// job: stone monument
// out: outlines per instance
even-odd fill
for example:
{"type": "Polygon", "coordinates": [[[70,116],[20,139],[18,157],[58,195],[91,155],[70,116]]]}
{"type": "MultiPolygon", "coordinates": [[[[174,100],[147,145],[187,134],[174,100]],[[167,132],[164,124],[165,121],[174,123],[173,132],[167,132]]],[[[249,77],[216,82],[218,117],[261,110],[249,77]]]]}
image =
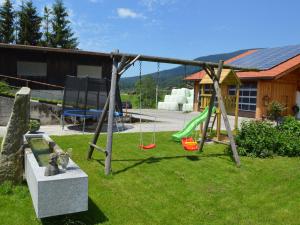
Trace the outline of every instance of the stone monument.
{"type": "Polygon", "coordinates": [[[15,183],[20,183],[23,179],[23,156],[24,156],[22,147],[23,141],[23,135],[28,131],[30,114],[30,89],[26,87],[22,87],[16,94],[12,111],[7,127],[7,131],[3,139],[0,151],[0,183],[6,180],[9,180],[15,183]]]}

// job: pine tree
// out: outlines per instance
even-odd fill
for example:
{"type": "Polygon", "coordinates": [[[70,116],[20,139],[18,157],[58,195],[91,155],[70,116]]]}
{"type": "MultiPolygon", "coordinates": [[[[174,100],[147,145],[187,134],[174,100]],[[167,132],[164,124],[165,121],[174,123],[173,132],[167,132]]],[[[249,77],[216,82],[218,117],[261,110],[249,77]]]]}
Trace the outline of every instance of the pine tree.
{"type": "Polygon", "coordinates": [[[78,39],[74,37],[74,34],[70,26],[70,22],[67,17],[68,17],[68,14],[66,8],[63,3],[62,0],[56,0],[52,7],[53,17],[51,22],[52,24],[52,29],[53,29],[51,37],[51,43],[53,47],[58,47],[72,49],[76,48],[78,44],[77,40],[78,39]]]}
{"type": "Polygon", "coordinates": [[[12,4],[10,0],[6,0],[3,4],[0,9],[0,41],[6,43],[12,43],[14,40],[14,13],[12,4]]]}
{"type": "Polygon", "coordinates": [[[49,46],[47,47],[51,46],[50,39],[51,41],[51,37],[50,22],[51,17],[50,19],[50,17],[52,12],[51,9],[46,6],[44,8],[43,23],[44,25],[43,30],[44,28],[43,38],[43,45],[45,46],[49,46]]]}
{"type": "Polygon", "coordinates": [[[40,31],[41,27],[42,18],[38,15],[36,7],[33,4],[31,0],[25,3],[25,5],[22,1],[21,9],[18,14],[19,14],[18,29],[18,42],[19,44],[32,45],[36,45],[40,44],[41,40],[42,34],[40,31]]]}

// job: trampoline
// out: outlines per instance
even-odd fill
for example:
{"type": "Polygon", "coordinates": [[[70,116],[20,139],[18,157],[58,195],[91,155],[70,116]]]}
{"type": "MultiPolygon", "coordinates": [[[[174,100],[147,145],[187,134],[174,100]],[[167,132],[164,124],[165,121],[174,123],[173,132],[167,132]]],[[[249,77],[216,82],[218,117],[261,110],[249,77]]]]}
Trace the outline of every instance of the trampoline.
{"type": "MultiPolygon", "coordinates": [[[[65,118],[69,117],[76,121],[79,119],[83,124],[83,132],[85,131],[86,119],[98,120],[101,115],[105,102],[108,96],[110,85],[110,81],[106,79],[97,79],[93,78],[85,77],[80,78],[71,76],[67,76],[65,85],[63,101],[62,107],[61,122],[62,129],[64,129],[65,118]]],[[[123,115],[121,104],[121,101],[119,89],[116,96],[116,108],[117,110],[114,115],[117,128],[117,120],[121,118],[123,115]]]]}

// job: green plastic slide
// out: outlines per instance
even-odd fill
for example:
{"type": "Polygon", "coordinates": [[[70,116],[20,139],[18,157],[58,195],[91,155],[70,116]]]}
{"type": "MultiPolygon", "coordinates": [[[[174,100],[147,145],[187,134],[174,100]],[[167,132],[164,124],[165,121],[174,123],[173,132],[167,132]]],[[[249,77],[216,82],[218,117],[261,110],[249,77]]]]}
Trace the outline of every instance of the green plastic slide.
{"type": "MultiPolygon", "coordinates": [[[[191,137],[192,133],[199,124],[203,123],[206,119],[208,115],[208,107],[206,107],[204,111],[200,113],[197,117],[193,118],[182,130],[172,135],[172,139],[175,141],[181,141],[182,138],[187,137],[191,137]]],[[[215,110],[215,106],[212,111],[214,113],[216,109],[215,110]]]]}

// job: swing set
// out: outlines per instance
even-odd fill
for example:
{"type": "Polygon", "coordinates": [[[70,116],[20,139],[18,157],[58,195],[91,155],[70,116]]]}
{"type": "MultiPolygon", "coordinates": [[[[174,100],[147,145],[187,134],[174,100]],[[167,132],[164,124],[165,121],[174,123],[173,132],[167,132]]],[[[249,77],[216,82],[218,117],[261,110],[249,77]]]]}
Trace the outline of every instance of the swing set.
{"type": "MultiPolygon", "coordinates": [[[[211,96],[211,100],[208,109],[208,113],[198,150],[202,150],[206,138],[206,134],[210,119],[213,110],[215,97],[217,96],[222,115],[224,119],[224,122],[230,142],[234,160],[237,166],[240,166],[240,161],[232,131],[231,130],[219,85],[220,76],[223,68],[228,69],[248,71],[254,69],[250,68],[244,68],[226,65],[223,65],[223,61],[216,63],[193,60],[185,60],[181,59],[151,56],[122,53],[116,51],[111,53],[112,61],[112,68],[111,85],[109,94],[98,122],[94,136],[92,140],[89,144],[87,159],[91,159],[93,153],[95,149],[105,154],[105,174],[108,175],[111,173],[112,147],[113,139],[113,122],[116,103],[116,97],[117,85],[122,74],[134,64],[137,60],[141,61],[161,63],[179,64],[181,65],[198,66],[205,70],[212,81],[213,85],[213,93],[211,96]],[[104,148],[97,146],[96,144],[107,116],[108,125],[107,132],[106,147],[104,148]]],[[[152,144],[144,145],[142,135],[141,138],[140,148],[147,150],[153,149],[156,147],[155,138],[155,129],[152,144]]],[[[156,103],[157,101],[158,83],[157,81],[156,90],[156,103]]],[[[158,74],[159,76],[159,69],[158,74]]]]}
{"type": "MultiPolygon", "coordinates": [[[[139,100],[140,126],[140,141],[139,148],[143,150],[150,150],[156,148],[156,124],[157,116],[155,113],[154,120],[154,124],[153,122],[154,129],[153,127],[152,142],[149,144],[145,145],[144,142],[143,134],[142,129],[142,61],[139,61],[139,92],[140,90],[139,96],[139,100]]],[[[158,99],[158,95],[159,79],[160,65],[161,64],[157,63],[157,73],[155,93],[155,105],[157,111],[158,99]]]]}

